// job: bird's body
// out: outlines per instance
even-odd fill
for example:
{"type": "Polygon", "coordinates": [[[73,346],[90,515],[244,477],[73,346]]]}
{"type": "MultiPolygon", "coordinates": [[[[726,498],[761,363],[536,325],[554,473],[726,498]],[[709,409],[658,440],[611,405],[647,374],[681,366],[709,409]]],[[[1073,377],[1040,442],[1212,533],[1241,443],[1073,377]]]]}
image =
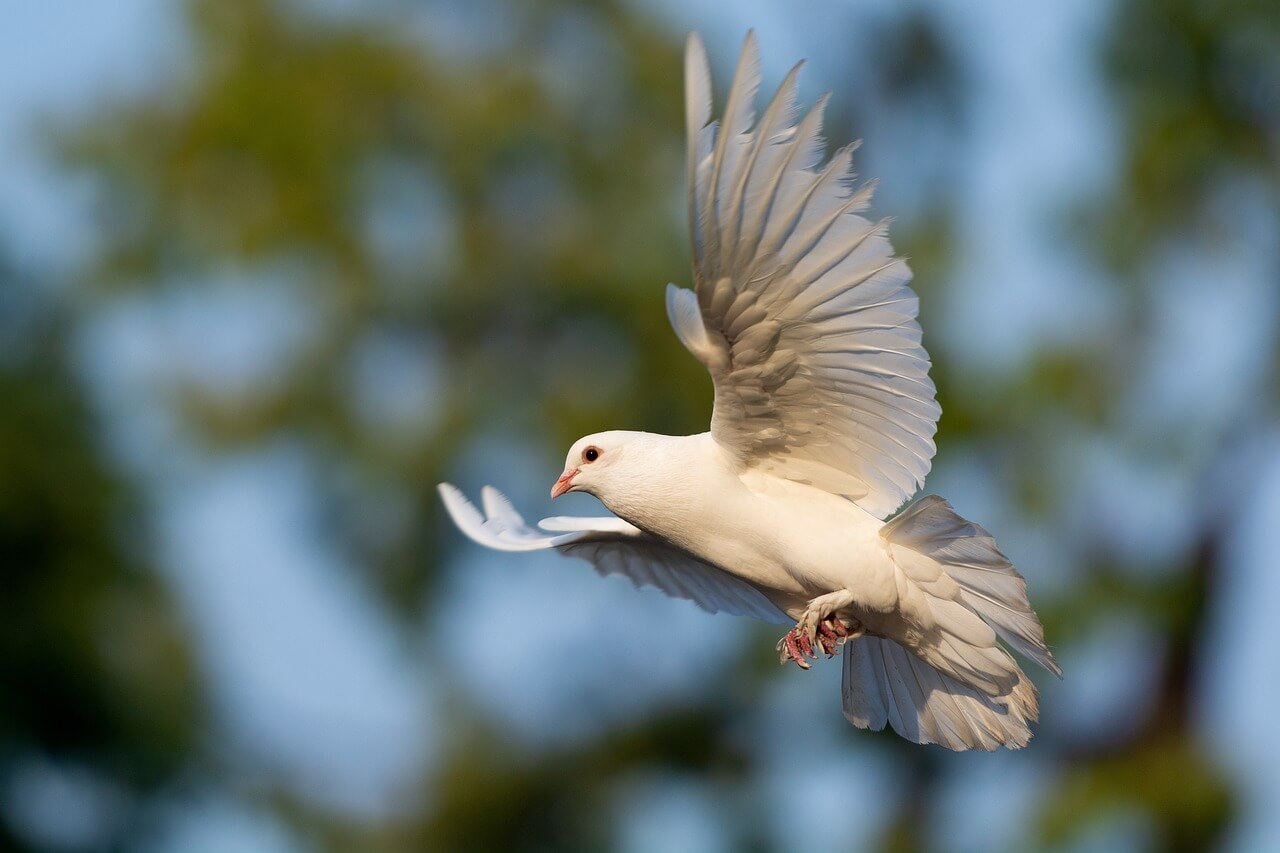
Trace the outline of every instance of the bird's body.
{"type": "Polygon", "coordinates": [[[710,431],[687,437],[615,430],[584,437],[572,446],[551,497],[575,490],[595,495],[614,518],[548,518],[532,529],[497,490],[483,489],[483,514],[447,483],[440,486],[445,503],[463,532],[489,547],[517,552],[550,548],[590,561],[601,574],[621,574],[712,610],[794,625],[778,644],[782,659],[809,668],[806,658],[844,653],[843,705],[846,718],[861,728],[891,728],[913,741],[963,749],[1025,746],[1039,709],[1035,690],[1009,649],[1059,674],[1021,578],[984,529],[963,519],[942,499],[930,495],[910,502],[930,468],[939,413],[906,263],[894,256],[883,223],[863,218],[871,191],[851,189],[851,147],[823,162],[822,100],[801,118],[795,108],[796,66],[756,121],[759,62],[753,37],[748,35],[720,123],[712,122],[710,78],[701,41],[691,35],[686,54],[689,206],[694,289],[667,286],[667,313],[677,337],[714,378],[715,406],[710,431]]]}
{"type": "Polygon", "coordinates": [[[859,618],[891,610],[894,597],[893,567],[879,533],[884,523],[847,500],[815,488],[756,471],[742,471],[707,432],[684,437],[630,432],[625,452],[638,458],[624,460],[638,472],[625,480],[625,488],[612,489],[602,501],[610,511],[639,528],[759,588],[781,611],[798,620],[810,598],[839,589],[848,589],[856,598],[859,618]]]}

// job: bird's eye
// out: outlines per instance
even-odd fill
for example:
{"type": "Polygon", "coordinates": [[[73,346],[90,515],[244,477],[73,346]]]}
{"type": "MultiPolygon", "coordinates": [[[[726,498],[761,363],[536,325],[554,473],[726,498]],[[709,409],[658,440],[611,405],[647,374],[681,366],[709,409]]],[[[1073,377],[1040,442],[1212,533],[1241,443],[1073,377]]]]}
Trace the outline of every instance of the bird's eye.
{"type": "Polygon", "coordinates": [[[583,460],[588,463],[596,461],[602,453],[597,447],[589,447],[583,451],[583,460]]]}

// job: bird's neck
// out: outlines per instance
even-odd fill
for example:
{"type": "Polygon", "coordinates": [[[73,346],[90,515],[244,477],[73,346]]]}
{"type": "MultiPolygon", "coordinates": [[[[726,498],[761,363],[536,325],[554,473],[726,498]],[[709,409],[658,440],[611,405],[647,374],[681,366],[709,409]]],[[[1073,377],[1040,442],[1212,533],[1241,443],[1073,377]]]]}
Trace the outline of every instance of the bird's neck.
{"type": "Polygon", "coordinates": [[[606,494],[600,495],[601,500],[613,513],[650,532],[663,535],[674,519],[687,518],[701,510],[710,484],[704,481],[713,467],[710,463],[718,450],[707,433],[689,436],[648,435],[643,443],[629,449],[630,455],[625,470],[619,471],[606,494]]]}

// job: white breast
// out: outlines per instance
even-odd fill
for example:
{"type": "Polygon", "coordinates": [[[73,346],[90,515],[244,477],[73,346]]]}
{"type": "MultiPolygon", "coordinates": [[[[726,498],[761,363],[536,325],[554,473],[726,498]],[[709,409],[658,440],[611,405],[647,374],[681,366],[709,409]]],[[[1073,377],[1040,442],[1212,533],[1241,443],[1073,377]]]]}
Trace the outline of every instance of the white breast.
{"type": "Polygon", "coordinates": [[[628,495],[610,496],[606,503],[616,514],[727,571],[763,587],[806,598],[837,589],[865,590],[868,599],[877,599],[892,591],[892,566],[878,534],[883,522],[848,501],[814,488],[756,472],[741,473],[707,434],[676,438],[653,463],[645,483],[628,495]]]}

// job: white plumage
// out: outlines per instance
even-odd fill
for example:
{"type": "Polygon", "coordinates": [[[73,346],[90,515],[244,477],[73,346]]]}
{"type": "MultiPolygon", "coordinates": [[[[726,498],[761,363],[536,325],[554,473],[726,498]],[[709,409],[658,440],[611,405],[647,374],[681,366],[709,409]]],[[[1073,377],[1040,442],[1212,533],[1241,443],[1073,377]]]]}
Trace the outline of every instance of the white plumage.
{"type": "Polygon", "coordinates": [[[925,496],[885,522],[921,486],[930,467],[939,413],[906,264],[893,255],[884,224],[863,217],[871,190],[851,188],[851,145],[824,163],[821,121],[825,97],[797,121],[795,66],[757,121],[754,103],[760,80],[758,50],[748,34],[719,126],[711,121],[711,84],[703,45],[691,34],[686,53],[689,208],[694,289],[667,286],[667,312],[677,336],[715,380],[715,408],[709,433],[678,437],[617,430],[588,436],[573,445],[552,495],[581,490],[595,495],[617,516],[612,518],[550,518],[531,529],[498,491],[485,487],[482,515],[452,485],[440,485],[446,506],[463,532],[481,544],[510,551],[552,549],[590,561],[601,574],[620,574],[711,610],[795,625],[778,645],[784,658],[808,667],[805,657],[844,646],[844,715],[859,728],[892,729],[910,740],[958,749],[1025,746],[1038,710],[1037,692],[1004,644],[1059,675],[1021,578],[984,529],[960,518],[942,498],[925,496]]]}

